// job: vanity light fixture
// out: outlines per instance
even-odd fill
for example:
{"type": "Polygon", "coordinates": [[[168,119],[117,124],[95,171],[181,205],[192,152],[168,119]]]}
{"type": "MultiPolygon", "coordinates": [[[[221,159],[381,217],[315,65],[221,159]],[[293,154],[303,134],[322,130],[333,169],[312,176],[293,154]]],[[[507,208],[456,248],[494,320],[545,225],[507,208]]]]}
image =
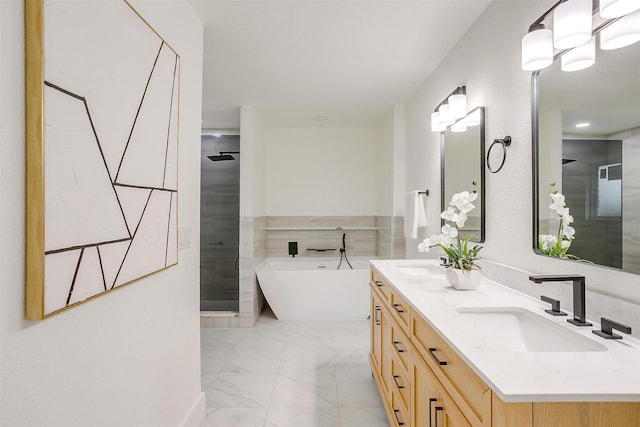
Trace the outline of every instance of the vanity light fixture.
{"type": "Polygon", "coordinates": [[[561,70],[567,72],[577,71],[585,69],[591,66],[595,63],[596,49],[595,40],[595,36],[590,38],[587,42],[568,51],[561,56],[561,70]]]}
{"type": "MultiPolygon", "coordinates": [[[[467,113],[467,109],[466,86],[463,85],[458,87],[437,106],[431,114],[431,130],[434,132],[441,132],[446,130],[450,126],[461,121],[460,119],[465,117],[467,113]]],[[[462,123],[455,128],[457,129],[461,129],[462,123]]],[[[455,130],[459,132],[464,130],[455,130]]]]}
{"type": "Polygon", "coordinates": [[[591,38],[592,32],[592,0],[567,0],[558,5],[553,12],[553,44],[556,49],[570,49],[585,43],[591,38]]]}
{"type": "MultiPolygon", "coordinates": [[[[628,46],[640,40],[640,10],[623,17],[600,31],[600,48],[604,50],[609,50],[616,49],[628,46]]],[[[637,1],[638,5],[640,5],[640,1],[637,1]]]]}
{"type": "Polygon", "coordinates": [[[595,64],[595,45],[592,39],[599,32],[600,48],[604,50],[614,49],[630,45],[640,40],[640,0],[560,0],[530,25],[528,33],[522,38],[522,69],[526,71],[536,71],[551,65],[556,58],[562,57],[562,71],[577,71],[595,64]],[[545,28],[545,21],[549,16],[553,16],[551,29],[545,28]],[[598,13],[602,18],[594,18],[598,13]]]}
{"type": "Polygon", "coordinates": [[[600,0],[600,15],[602,18],[609,19],[623,16],[640,9],[640,3],[636,0],[600,0]]]}

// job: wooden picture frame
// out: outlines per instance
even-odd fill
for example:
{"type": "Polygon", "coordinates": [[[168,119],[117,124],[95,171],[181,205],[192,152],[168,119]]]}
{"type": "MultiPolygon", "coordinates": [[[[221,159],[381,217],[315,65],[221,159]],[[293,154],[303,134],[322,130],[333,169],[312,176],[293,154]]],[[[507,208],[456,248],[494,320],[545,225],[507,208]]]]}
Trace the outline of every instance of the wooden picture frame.
{"type": "Polygon", "coordinates": [[[57,0],[25,0],[26,92],[26,319],[39,320],[111,291],[138,279],[177,264],[178,146],[180,91],[180,56],[126,1],[72,2],[57,0]]]}

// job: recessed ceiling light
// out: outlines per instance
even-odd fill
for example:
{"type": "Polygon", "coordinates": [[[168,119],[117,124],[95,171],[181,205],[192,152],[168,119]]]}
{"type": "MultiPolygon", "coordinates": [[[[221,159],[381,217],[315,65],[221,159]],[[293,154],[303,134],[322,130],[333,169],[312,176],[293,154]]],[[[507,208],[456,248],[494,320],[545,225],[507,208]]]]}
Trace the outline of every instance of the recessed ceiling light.
{"type": "Polygon", "coordinates": [[[582,122],[584,123],[579,123],[574,126],[577,128],[581,128],[590,126],[590,123],[586,122],[582,122]]]}
{"type": "Polygon", "coordinates": [[[316,116],[315,115],[314,120],[319,121],[327,121],[328,119],[328,117],[326,116],[316,116]]]}

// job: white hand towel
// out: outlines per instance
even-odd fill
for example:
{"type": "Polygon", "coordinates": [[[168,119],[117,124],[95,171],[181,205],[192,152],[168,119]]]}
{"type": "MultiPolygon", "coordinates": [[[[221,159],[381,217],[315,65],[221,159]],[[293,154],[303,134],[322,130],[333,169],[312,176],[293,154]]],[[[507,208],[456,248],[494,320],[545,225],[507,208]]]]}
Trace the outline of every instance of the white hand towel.
{"type": "Polygon", "coordinates": [[[426,227],[428,224],[423,194],[419,194],[418,190],[407,193],[407,198],[404,233],[405,238],[409,238],[416,239],[419,226],[420,227],[426,227]]]}

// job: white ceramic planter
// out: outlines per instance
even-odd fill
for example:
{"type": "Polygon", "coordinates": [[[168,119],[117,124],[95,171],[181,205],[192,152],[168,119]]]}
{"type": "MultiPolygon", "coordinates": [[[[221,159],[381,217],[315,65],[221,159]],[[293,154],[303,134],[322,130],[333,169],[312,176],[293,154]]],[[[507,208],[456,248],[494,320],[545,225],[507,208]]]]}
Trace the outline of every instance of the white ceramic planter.
{"type": "Polygon", "coordinates": [[[477,270],[463,270],[452,268],[448,268],[445,273],[445,277],[452,287],[458,290],[474,290],[478,288],[481,280],[482,274],[477,270]]]}

